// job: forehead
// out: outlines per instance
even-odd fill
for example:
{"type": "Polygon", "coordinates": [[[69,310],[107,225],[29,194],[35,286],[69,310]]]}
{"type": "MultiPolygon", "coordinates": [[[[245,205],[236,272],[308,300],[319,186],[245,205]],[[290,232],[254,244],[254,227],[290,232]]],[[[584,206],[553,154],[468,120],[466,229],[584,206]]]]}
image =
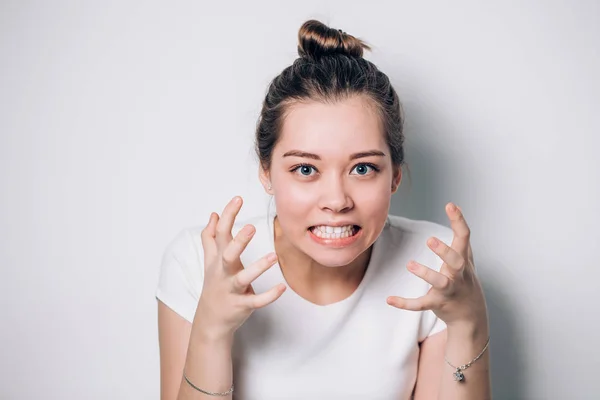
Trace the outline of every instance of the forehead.
{"type": "Polygon", "coordinates": [[[382,133],[380,120],[373,107],[363,97],[356,96],[334,103],[327,104],[315,101],[296,103],[292,106],[284,122],[281,134],[275,152],[284,152],[292,149],[305,151],[325,156],[345,155],[361,151],[377,149],[385,152],[386,144],[382,133]]]}

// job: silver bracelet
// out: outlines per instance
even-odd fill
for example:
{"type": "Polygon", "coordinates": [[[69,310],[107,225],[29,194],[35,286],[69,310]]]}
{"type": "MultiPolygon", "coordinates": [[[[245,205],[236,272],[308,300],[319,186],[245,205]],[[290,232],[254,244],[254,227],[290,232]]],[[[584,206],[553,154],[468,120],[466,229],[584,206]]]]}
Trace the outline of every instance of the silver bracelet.
{"type": "Polygon", "coordinates": [[[478,356],[468,363],[457,367],[453,365],[448,361],[446,357],[445,358],[446,363],[451,367],[456,370],[453,374],[454,376],[454,380],[459,382],[464,380],[465,379],[464,375],[462,371],[466,370],[468,368],[482,356],[488,347],[490,341],[490,337],[488,337],[486,344],[484,348],[478,356]]]}
{"type": "Polygon", "coordinates": [[[183,375],[187,383],[196,390],[207,395],[214,396],[226,396],[234,392],[234,387],[233,382],[229,390],[225,392],[212,392],[206,391],[194,385],[187,377],[184,371],[183,375]]]}

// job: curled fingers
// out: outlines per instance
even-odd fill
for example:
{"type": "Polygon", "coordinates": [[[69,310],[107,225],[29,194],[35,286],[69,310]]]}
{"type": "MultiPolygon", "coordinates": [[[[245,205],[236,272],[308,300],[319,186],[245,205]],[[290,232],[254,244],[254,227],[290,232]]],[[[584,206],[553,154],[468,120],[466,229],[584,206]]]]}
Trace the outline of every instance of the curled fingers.
{"type": "Polygon", "coordinates": [[[247,246],[252,238],[256,230],[253,225],[245,225],[227,245],[223,251],[222,256],[223,269],[230,274],[233,274],[243,268],[240,260],[240,256],[247,246]]]}
{"type": "Polygon", "coordinates": [[[277,257],[274,252],[263,257],[248,267],[241,270],[234,275],[232,280],[233,284],[233,290],[238,293],[245,293],[249,285],[256,279],[272,266],[276,263],[277,257]]]}

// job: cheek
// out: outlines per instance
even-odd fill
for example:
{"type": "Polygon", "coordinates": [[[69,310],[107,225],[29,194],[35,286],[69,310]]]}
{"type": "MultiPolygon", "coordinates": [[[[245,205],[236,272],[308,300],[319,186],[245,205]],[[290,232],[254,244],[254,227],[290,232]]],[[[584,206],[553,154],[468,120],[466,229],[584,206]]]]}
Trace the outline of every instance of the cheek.
{"type": "Polygon", "coordinates": [[[291,181],[278,181],[277,191],[274,196],[277,209],[279,214],[294,215],[296,214],[306,216],[307,209],[314,206],[316,198],[314,190],[307,190],[307,186],[291,181]]]}
{"type": "Polygon", "coordinates": [[[351,195],[356,200],[360,200],[362,204],[371,204],[375,205],[388,203],[391,199],[391,184],[383,177],[371,182],[360,182],[354,187],[351,195]]]}
{"type": "Polygon", "coordinates": [[[375,190],[368,191],[364,190],[357,192],[357,194],[354,198],[355,203],[360,209],[362,214],[366,221],[375,225],[379,224],[386,219],[389,212],[389,208],[391,203],[391,190],[387,191],[386,187],[382,187],[375,190]]]}

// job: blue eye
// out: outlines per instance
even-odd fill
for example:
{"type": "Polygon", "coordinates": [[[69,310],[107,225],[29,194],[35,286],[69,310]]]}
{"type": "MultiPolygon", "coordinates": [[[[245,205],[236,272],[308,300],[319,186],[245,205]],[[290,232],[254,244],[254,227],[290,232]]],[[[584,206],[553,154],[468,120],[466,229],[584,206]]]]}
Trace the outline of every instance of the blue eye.
{"type": "Polygon", "coordinates": [[[369,169],[376,171],[378,171],[378,169],[374,166],[370,164],[357,164],[353,170],[354,171],[356,171],[358,175],[366,175],[369,173],[369,169]]]}
{"type": "Polygon", "coordinates": [[[299,172],[303,176],[312,176],[311,171],[313,171],[316,169],[312,166],[310,165],[300,165],[298,166],[291,171],[295,172],[299,172]]]}
{"type": "MultiPolygon", "coordinates": [[[[360,163],[355,166],[352,171],[356,171],[355,175],[366,176],[374,172],[376,173],[380,171],[378,167],[372,164],[368,163],[360,163]]],[[[307,164],[301,164],[291,169],[291,172],[298,174],[305,177],[310,177],[314,175],[313,172],[316,173],[318,172],[314,166],[307,164]]]]}

